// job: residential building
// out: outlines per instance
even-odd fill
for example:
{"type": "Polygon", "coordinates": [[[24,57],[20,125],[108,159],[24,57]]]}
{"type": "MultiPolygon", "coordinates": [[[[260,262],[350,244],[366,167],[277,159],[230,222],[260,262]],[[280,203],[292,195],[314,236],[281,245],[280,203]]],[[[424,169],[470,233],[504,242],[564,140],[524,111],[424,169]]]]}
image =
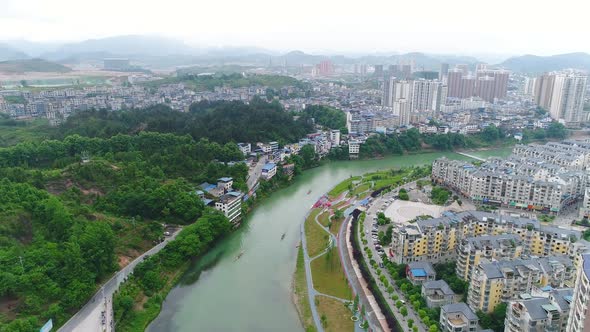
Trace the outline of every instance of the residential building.
{"type": "Polygon", "coordinates": [[[341,134],[340,130],[336,130],[338,129],[334,130],[331,130],[330,133],[330,139],[331,145],[332,147],[336,147],[340,146],[341,134]]]}
{"type": "Polygon", "coordinates": [[[549,285],[555,288],[560,288],[571,286],[575,275],[575,269],[571,260],[566,256],[553,256],[524,260],[520,259],[512,260],[505,260],[488,263],[481,263],[473,270],[468,291],[468,304],[473,309],[490,313],[500,303],[515,299],[522,293],[530,294],[535,285],[545,286],[549,285]]]}
{"type": "Polygon", "coordinates": [[[265,180],[269,180],[276,175],[277,169],[277,167],[275,163],[266,163],[262,168],[261,173],[261,177],[265,180]]]}
{"type": "Polygon", "coordinates": [[[231,190],[233,185],[233,178],[229,177],[223,177],[218,179],[217,186],[222,189],[226,192],[231,190]]]}
{"type": "Polygon", "coordinates": [[[249,143],[237,143],[238,147],[242,153],[246,156],[251,153],[251,144],[249,143]]]}
{"type": "Polygon", "coordinates": [[[434,268],[432,264],[428,262],[412,262],[407,265],[406,270],[407,279],[415,285],[421,284],[427,281],[434,281],[436,278],[436,274],[434,268]]]}
{"type": "Polygon", "coordinates": [[[434,280],[432,281],[427,281],[422,284],[422,288],[421,293],[422,297],[426,300],[427,307],[430,308],[440,307],[445,305],[455,303],[455,294],[444,280],[434,280]]]}
{"type": "Polygon", "coordinates": [[[275,141],[271,141],[273,142],[269,142],[270,148],[271,148],[271,152],[273,152],[273,153],[277,151],[278,151],[279,147],[279,143],[275,141]]]}
{"type": "Polygon", "coordinates": [[[582,113],[584,105],[584,100],[586,91],[587,79],[586,75],[573,72],[553,72],[538,77],[535,89],[535,100],[538,105],[549,111],[550,116],[554,119],[564,122],[568,127],[578,127],[582,121],[582,113]]]}
{"type": "Polygon", "coordinates": [[[411,118],[411,103],[409,102],[405,99],[401,99],[395,102],[394,101],[393,111],[394,115],[397,115],[399,120],[398,125],[401,126],[406,126],[410,124],[411,118]]]}
{"type": "Polygon", "coordinates": [[[590,303],[589,305],[590,297],[590,253],[583,254],[578,266],[576,279],[571,306],[571,310],[568,321],[568,327],[567,331],[590,331],[590,303]]]}
{"type": "Polygon", "coordinates": [[[461,302],[461,303],[448,304],[441,307],[440,318],[440,327],[442,332],[475,332],[479,330],[478,319],[477,315],[465,303],[461,302]]]}
{"type": "Polygon", "coordinates": [[[383,75],[383,65],[374,65],[374,76],[378,77],[382,77],[383,75]]]}
{"type": "Polygon", "coordinates": [[[358,155],[360,151],[360,146],[362,142],[358,140],[351,139],[348,143],[349,153],[349,157],[352,158],[358,158],[358,155]]]}
{"type": "Polygon", "coordinates": [[[528,294],[521,294],[519,299],[510,301],[508,303],[505,321],[505,332],[542,332],[546,331],[563,332],[568,332],[567,325],[572,297],[573,292],[571,288],[551,290],[547,297],[533,297],[528,294]]]}
{"type": "Polygon", "coordinates": [[[458,258],[456,262],[456,273],[459,278],[465,280],[469,280],[473,269],[481,262],[490,262],[494,260],[503,260],[520,258],[524,251],[524,241],[516,234],[501,234],[497,235],[487,235],[467,238],[462,240],[457,248],[458,258]]]}
{"type": "Polygon", "coordinates": [[[215,204],[215,208],[220,211],[222,211],[232,224],[237,224],[241,217],[241,206],[243,194],[236,191],[232,191],[219,197],[219,200],[215,204]]]}
{"type": "Polygon", "coordinates": [[[438,79],[444,82],[445,82],[447,76],[449,71],[449,64],[447,63],[441,63],[440,66],[438,79]]]}
{"type": "MultiPolygon", "coordinates": [[[[393,255],[390,259],[400,264],[423,261],[435,263],[454,261],[460,257],[459,248],[464,239],[486,235],[515,234],[521,238],[523,251],[522,255],[535,256],[550,256],[569,255],[572,259],[586,247],[581,239],[581,231],[557,227],[542,226],[538,220],[516,217],[489,212],[477,211],[466,211],[458,213],[447,212],[442,217],[425,220],[419,220],[414,223],[394,228],[392,238],[391,250],[393,255]]],[[[466,265],[460,268],[464,275],[474,268],[466,262],[462,262],[466,265]]],[[[504,246],[506,253],[495,253],[498,257],[502,255],[509,256],[512,248],[504,246]]],[[[514,248],[516,256],[518,248],[514,248]]]]}
{"type": "Polygon", "coordinates": [[[411,97],[411,108],[413,112],[420,111],[430,111],[435,112],[439,111],[440,107],[440,99],[441,95],[442,83],[438,81],[430,80],[416,80],[412,82],[411,97]]]}

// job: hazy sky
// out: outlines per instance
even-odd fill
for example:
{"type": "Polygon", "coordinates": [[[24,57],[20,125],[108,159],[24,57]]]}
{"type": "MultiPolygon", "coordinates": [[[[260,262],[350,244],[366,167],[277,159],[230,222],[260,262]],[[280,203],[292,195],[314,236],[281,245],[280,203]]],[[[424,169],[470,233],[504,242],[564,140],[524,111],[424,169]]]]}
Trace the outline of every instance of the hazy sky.
{"type": "Polygon", "coordinates": [[[300,49],[307,51],[371,52],[376,51],[415,51],[449,53],[550,54],[578,51],[590,52],[590,26],[588,16],[590,5],[587,0],[421,0],[337,0],[163,0],[102,0],[98,1],[78,0],[0,0],[0,39],[24,39],[38,41],[70,41],[127,34],[151,34],[178,38],[192,45],[205,46],[257,46],[280,50],[300,49]]]}

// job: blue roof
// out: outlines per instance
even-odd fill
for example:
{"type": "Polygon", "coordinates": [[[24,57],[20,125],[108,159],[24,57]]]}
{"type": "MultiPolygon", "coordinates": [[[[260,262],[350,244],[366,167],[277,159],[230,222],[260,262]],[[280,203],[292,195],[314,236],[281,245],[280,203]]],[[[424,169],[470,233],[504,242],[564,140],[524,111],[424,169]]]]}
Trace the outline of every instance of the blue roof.
{"type": "Polygon", "coordinates": [[[223,178],[219,178],[218,181],[225,182],[229,182],[234,180],[230,177],[221,177],[223,178]]]}
{"type": "Polygon", "coordinates": [[[369,199],[362,199],[364,200],[360,201],[360,204],[364,206],[365,205],[367,205],[369,201],[367,200],[369,199]]]}
{"type": "Polygon", "coordinates": [[[237,197],[241,195],[242,195],[242,193],[238,191],[231,191],[226,194],[231,195],[237,197]]]}
{"type": "Polygon", "coordinates": [[[262,170],[264,170],[268,171],[276,167],[277,166],[273,163],[267,163],[263,166],[262,170]]]}
{"type": "Polygon", "coordinates": [[[209,205],[213,200],[204,198],[202,200],[205,205],[209,205]]]}
{"type": "Polygon", "coordinates": [[[423,269],[411,269],[411,272],[412,276],[417,277],[426,277],[427,275],[425,270],[423,269]]]}
{"type": "Polygon", "coordinates": [[[218,186],[211,184],[205,188],[203,189],[208,192],[216,188],[218,186]]]}
{"type": "Polygon", "coordinates": [[[551,291],[553,288],[549,285],[548,285],[544,287],[540,290],[545,291],[551,291]]]}

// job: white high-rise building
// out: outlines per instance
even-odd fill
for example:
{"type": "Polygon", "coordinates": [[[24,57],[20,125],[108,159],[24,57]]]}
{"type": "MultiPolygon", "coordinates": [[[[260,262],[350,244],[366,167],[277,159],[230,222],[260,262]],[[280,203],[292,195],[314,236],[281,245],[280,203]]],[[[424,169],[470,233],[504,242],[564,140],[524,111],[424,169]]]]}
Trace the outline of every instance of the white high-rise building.
{"type": "Polygon", "coordinates": [[[402,126],[410,124],[411,116],[411,106],[407,99],[402,98],[397,101],[394,102],[394,114],[399,116],[399,126],[402,126]]]}
{"type": "Polygon", "coordinates": [[[579,126],[581,119],[584,103],[584,98],[587,80],[587,76],[584,75],[571,73],[572,74],[556,74],[554,83],[549,111],[551,117],[557,120],[562,120],[568,126],[579,126]]]}
{"type": "Polygon", "coordinates": [[[411,99],[412,103],[411,107],[412,111],[432,111],[437,112],[440,108],[440,99],[442,83],[438,81],[426,80],[417,80],[412,82],[412,90],[411,88],[412,97],[411,99]]]}
{"type": "Polygon", "coordinates": [[[573,127],[577,127],[583,121],[582,116],[587,79],[587,75],[571,72],[553,72],[537,77],[535,85],[535,102],[540,106],[546,109],[553,119],[563,122],[568,126],[573,127]]]}
{"type": "Polygon", "coordinates": [[[382,102],[382,106],[387,107],[392,107],[393,105],[394,99],[395,83],[396,85],[395,78],[396,77],[390,77],[388,80],[387,77],[384,81],[383,87],[382,102]]]}
{"type": "Polygon", "coordinates": [[[533,96],[535,92],[535,86],[537,79],[534,77],[526,77],[524,81],[523,90],[523,94],[529,96],[533,96]]]}
{"type": "Polygon", "coordinates": [[[567,331],[590,331],[590,308],[589,299],[590,301],[590,254],[587,253],[582,255],[582,259],[577,271],[578,274],[576,279],[573,297],[571,305],[571,310],[567,326],[567,331]]]}

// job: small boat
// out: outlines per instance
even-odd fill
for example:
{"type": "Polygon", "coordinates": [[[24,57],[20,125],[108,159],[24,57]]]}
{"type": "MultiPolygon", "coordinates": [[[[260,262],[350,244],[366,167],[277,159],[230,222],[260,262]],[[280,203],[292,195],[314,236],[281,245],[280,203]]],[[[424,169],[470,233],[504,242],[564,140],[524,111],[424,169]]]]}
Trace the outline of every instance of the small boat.
{"type": "Polygon", "coordinates": [[[287,233],[283,233],[281,237],[281,241],[282,240],[285,238],[286,234],[287,233]]]}
{"type": "Polygon", "coordinates": [[[307,193],[308,196],[312,191],[313,190],[309,190],[307,193]]]}
{"type": "Polygon", "coordinates": [[[244,251],[243,251],[239,253],[236,257],[234,261],[236,261],[241,258],[244,253],[244,251]]]}

